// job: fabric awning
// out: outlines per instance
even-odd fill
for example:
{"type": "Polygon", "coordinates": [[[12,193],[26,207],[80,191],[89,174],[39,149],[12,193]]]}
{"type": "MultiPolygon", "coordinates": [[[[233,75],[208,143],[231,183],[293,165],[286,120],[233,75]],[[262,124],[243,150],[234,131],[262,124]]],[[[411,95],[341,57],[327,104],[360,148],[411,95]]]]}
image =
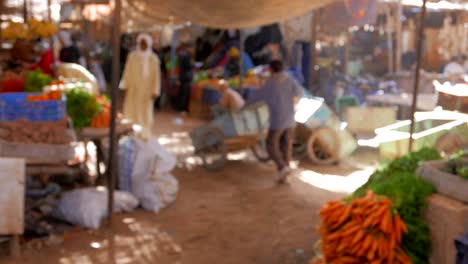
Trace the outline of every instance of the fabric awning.
{"type": "MultiPolygon", "coordinates": [[[[302,15],[307,13],[314,9],[324,6],[335,0],[233,0],[194,0],[190,1],[184,0],[133,0],[128,2],[131,8],[147,18],[159,21],[171,21],[175,23],[189,21],[195,24],[207,27],[226,29],[244,28],[253,27],[270,24],[302,15]]],[[[123,12],[126,12],[124,8],[123,12]]]]}

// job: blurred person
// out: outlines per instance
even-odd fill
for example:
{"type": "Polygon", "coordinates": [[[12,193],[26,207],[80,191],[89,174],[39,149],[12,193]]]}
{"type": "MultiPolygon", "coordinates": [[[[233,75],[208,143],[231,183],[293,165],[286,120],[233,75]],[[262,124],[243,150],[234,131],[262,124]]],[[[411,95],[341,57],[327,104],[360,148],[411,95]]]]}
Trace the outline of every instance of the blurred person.
{"type": "MultiPolygon", "coordinates": [[[[227,62],[224,67],[225,69],[225,78],[230,78],[241,75],[240,55],[241,56],[239,49],[235,47],[231,47],[228,51],[227,60],[227,62]]],[[[245,53],[241,55],[243,56],[243,73],[245,74],[249,70],[255,66],[249,56],[245,53]]]]}
{"type": "Polygon", "coordinates": [[[129,119],[136,124],[142,125],[143,129],[140,135],[143,139],[149,139],[152,135],[154,109],[153,111],[154,100],[160,95],[161,80],[160,63],[159,59],[152,51],[152,39],[150,35],[146,34],[140,34],[137,38],[137,49],[129,54],[127,60],[121,81],[120,88],[126,91],[125,92],[123,111],[124,117],[129,119]]]}
{"type": "Polygon", "coordinates": [[[89,57],[88,63],[90,72],[96,77],[97,82],[99,86],[99,89],[101,93],[105,93],[107,89],[107,85],[101,63],[96,53],[92,52],[89,57]]]}
{"type": "Polygon", "coordinates": [[[25,63],[29,63],[33,62],[34,58],[34,47],[32,43],[28,41],[19,39],[17,39],[14,43],[12,49],[11,47],[10,53],[12,60],[19,64],[25,63]]]}
{"type": "Polygon", "coordinates": [[[70,63],[80,64],[80,61],[82,57],[81,53],[75,42],[74,42],[70,33],[65,31],[63,31],[59,33],[59,39],[61,46],[59,57],[61,62],[70,63]]]}
{"type": "Polygon", "coordinates": [[[191,44],[186,43],[182,44],[178,54],[179,78],[179,90],[178,95],[176,98],[176,110],[180,112],[188,112],[189,103],[190,99],[190,92],[193,76],[192,58],[193,54],[193,49],[191,44]]]}
{"type": "Polygon", "coordinates": [[[198,37],[196,40],[196,44],[195,61],[200,62],[204,61],[210,54],[211,52],[211,46],[209,42],[208,41],[204,41],[201,37],[198,37]]]}
{"type": "Polygon", "coordinates": [[[461,55],[463,62],[464,67],[465,69],[465,73],[468,74],[468,56],[464,54],[462,55],[461,55]]]}
{"type": "Polygon", "coordinates": [[[46,41],[42,41],[38,43],[36,47],[37,51],[40,55],[40,59],[37,63],[32,65],[32,69],[40,69],[42,72],[51,76],[53,75],[53,64],[54,62],[53,51],[48,42],[46,41]]]}
{"type": "Polygon", "coordinates": [[[245,103],[245,102],[241,95],[229,86],[227,82],[225,80],[221,80],[219,84],[219,90],[222,94],[222,96],[219,102],[219,104],[224,110],[231,111],[238,111],[244,107],[245,103]]]}
{"type": "Polygon", "coordinates": [[[130,52],[130,43],[131,41],[129,36],[125,34],[123,34],[122,36],[121,34],[120,51],[120,77],[122,76],[125,64],[126,64],[127,58],[130,52]]]}
{"type": "Polygon", "coordinates": [[[451,60],[444,68],[444,73],[450,75],[460,75],[465,73],[464,63],[463,58],[462,56],[453,56],[451,60]]]}
{"type": "Polygon", "coordinates": [[[271,76],[266,81],[263,87],[257,91],[249,98],[249,102],[263,101],[268,105],[270,112],[270,126],[267,139],[267,146],[269,154],[277,166],[279,183],[285,183],[291,171],[290,164],[292,157],[292,147],[294,135],[295,122],[294,115],[295,115],[294,104],[295,100],[303,96],[304,91],[301,85],[291,76],[286,73],[283,68],[283,63],[279,60],[274,60],[270,62],[271,76]]]}

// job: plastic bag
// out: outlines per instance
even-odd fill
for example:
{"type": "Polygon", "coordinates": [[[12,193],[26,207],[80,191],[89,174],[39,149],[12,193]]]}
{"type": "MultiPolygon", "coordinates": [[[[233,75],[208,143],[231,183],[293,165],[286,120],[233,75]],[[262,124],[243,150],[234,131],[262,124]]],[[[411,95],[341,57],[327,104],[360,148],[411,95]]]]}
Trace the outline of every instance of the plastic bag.
{"type": "Polygon", "coordinates": [[[119,163],[118,164],[119,189],[123,191],[131,192],[132,188],[131,184],[131,180],[133,169],[136,154],[135,150],[136,146],[135,139],[132,137],[128,137],[121,139],[119,143],[118,158],[119,163]]]}
{"type": "MultiPolygon", "coordinates": [[[[53,215],[58,218],[77,225],[92,229],[96,229],[100,227],[101,221],[108,215],[107,208],[107,197],[108,199],[107,189],[103,187],[98,187],[96,188],[89,188],[79,189],[64,193],[53,215]]],[[[131,194],[127,192],[115,191],[114,196],[114,212],[128,212],[134,210],[138,205],[138,200],[131,194]]]]}
{"type": "Polygon", "coordinates": [[[176,195],[178,191],[178,183],[174,176],[169,173],[176,165],[176,158],[168,152],[158,143],[157,139],[154,138],[147,141],[136,140],[136,154],[132,176],[132,192],[138,199],[142,207],[147,211],[157,212],[175,200],[176,195]]]}

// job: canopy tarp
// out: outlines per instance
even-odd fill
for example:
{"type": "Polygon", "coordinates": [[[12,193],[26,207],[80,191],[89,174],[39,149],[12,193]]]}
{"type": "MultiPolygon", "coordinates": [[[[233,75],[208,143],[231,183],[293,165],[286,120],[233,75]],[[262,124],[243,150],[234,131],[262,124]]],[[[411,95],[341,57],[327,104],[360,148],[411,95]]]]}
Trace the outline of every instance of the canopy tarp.
{"type": "MultiPolygon", "coordinates": [[[[195,24],[207,27],[226,29],[243,28],[253,27],[270,24],[305,14],[312,10],[327,5],[335,0],[236,0],[194,0],[190,1],[184,0],[133,0],[128,2],[134,10],[139,12],[142,15],[159,21],[164,20],[174,22],[189,21],[195,24]]],[[[123,12],[126,12],[124,8],[123,12]]]]}

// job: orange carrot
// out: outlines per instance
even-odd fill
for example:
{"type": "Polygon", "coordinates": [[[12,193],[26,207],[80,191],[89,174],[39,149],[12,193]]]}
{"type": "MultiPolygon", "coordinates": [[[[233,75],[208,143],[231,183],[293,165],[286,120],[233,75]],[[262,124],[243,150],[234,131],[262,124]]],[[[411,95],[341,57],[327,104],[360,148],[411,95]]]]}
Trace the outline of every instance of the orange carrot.
{"type": "Polygon", "coordinates": [[[344,211],[344,212],[339,219],[337,225],[341,225],[350,215],[352,207],[351,206],[347,206],[345,210],[344,211]]]}
{"type": "Polygon", "coordinates": [[[398,224],[400,228],[401,232],[406,233],[408,232],[406,225],[403,221],[399,215],[396,216],[396,221],[398,221],[398,224]]]}
{"type": "Polygon", "coordinates": [[[373,239],[372,236],[372,234],[368,234],[364,240],[362,244],[362,248],[365,252],[366,251],[372,246],[373,239]]]}
{"type": "Polygon", "coordinates": [[[394,251],[392,248],[388,253],[387,259],[387,263],[389,264],[393,264],[394,263],[395,255],[394,251]]]}
{"type": "Polygon", "coordinates": [[[354,234],[359,231],[362,227],[358,224],[354,224],[352,227],[348,227],[348,229],[344,231],[343,231],[342,235],[343,237],[348,236],[354,234]]]}
{"type": "Polygon", "coordinates": [[[390,213],[391,215],[390,210],[387,210],[384,214],[381,220],[380,224],[380,228],[382,232],[387,233],[389,228],[391,218],[390,213]]]}
{"type": "Polygon", "coordinates": [[[363,239],[366,234],[364,230],[360,230],[354,237],[351,243],[351,245],[353,245],[357,243],[361,240],[363,239]]]}
{"type": "Polygon", "coordinates": [[[333,233],[327,236],[327,240],[330,241],[336,240],[342,237],[340,236],[343,235],[339,232],[336,232],[334,233],[333,233]]]}
{"type": "Polygon", "coordinates": [[[372,243],[370,248],[367,253],[367,259],[369,260],[373,260],[375,256],[375,251],[377,250],[378,244],[378,240],[374,238],[372,241],[372,243]]]}
{"type": "Polygon", "coordinates": [[[402,235],[400,226],[399,225],[399,221],[395,219],[397,219],[398,218],[394,218],[393,224],[394,222],[394,228],[393,232],[395,233],[396,242],[399,243],[401,242],[401,235],[402,235]]]}

